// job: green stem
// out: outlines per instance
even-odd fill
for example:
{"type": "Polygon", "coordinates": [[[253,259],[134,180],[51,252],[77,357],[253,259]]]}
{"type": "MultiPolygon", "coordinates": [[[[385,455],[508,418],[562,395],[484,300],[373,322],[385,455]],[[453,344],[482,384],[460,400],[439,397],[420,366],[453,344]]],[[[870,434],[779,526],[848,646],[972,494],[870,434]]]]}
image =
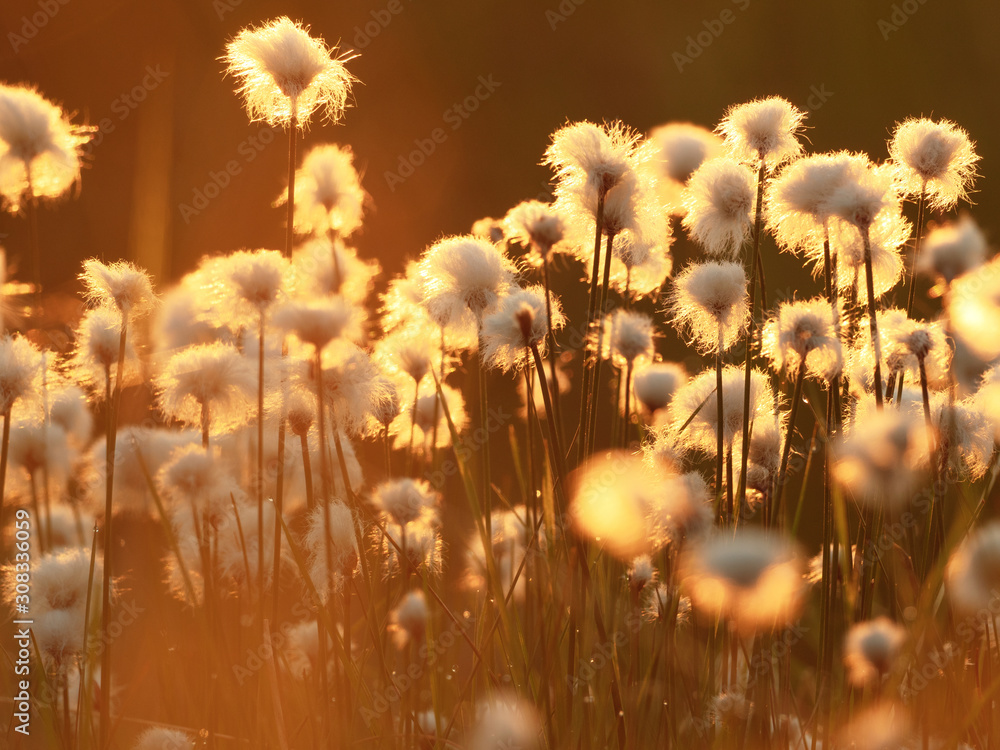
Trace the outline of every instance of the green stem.
{"type": "Polygon", "coordinates": [[[926,199],[926,179],[922,186],[917,205],[917,219],[915,229],[914,251],[910,275],[908,295],[906,312],[908,318],[911,315],[915,293],[915,282],[917,262],[920,250],[922,232],[926,199]]]}
{"type": "MultiPolygon", "coordinates": [[[[598,193],[598,201],[595,222],[595,235],[588,308],[588,334],[593,333],[597,311],[598,289],[598,276],[600,268],[600,257],[601,239],[603,235],[604,208],[606,192],[603,188],[598,193]]],[[[577,464],[586,457],[586,445],[589,439],[588,432],[590,427],[589,414],[589,392],[592,379],[592,363],[589,356],[590,339],[589,335],[584,346],[580,417],[577,448],[577,464]]]]}
{"type": "Polygon", "coordinates": [[[861,231],[864,243],[864,251],[868,305],[870,324],[870,331],[875,361],[874,368],[874,382],[877,408],[880,412],[883,408],[883,385],[881,375],[881,345],[879,337],[877,318],[877,308],[874,290],[871,243],[870,242],[870,231],[867,227],[861,231]]]}

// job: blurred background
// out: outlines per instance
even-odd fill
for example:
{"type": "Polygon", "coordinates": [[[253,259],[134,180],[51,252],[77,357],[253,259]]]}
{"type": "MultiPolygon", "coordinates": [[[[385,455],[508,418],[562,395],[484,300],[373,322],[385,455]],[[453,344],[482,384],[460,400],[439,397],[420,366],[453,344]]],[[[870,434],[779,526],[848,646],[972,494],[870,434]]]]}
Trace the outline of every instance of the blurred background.
{"type": "MultiPolygon", "coordinates": [[[[32,84],[98,130],[76,198],[43,209],[40,222],[47,288],[72,291],[81,258],[131,259],[148,268],[162,285],[193,268],[201,256],[241,248],[282,247],[284,212],[272,204],[285,187],[286,139],[259,123],[250,123],[218,59],[226,42],[242,28],[285,14],[310,26],[313,34],[360,55],[347,65],[358,78],[353,105],[339,125],[313,122],[304,146],[331,141],[352,146],[371,204],[364,227],[354,238],[362,257],[376,257],[390,274],[442,234],[467,232],[476,218],[502,214],[522,199],[545,196],[550,173],[538,164],[551,132],[570,119],[619,119],[643,131],[672,119],[714,126],[729,104],[778,93],[808,112],[810,150],[859,149],[881,160],[894,122],[913,114],[950,118],[969,130],[982,156],[974,214],[996,240],[1000,195],[990,177],[998,150],[1000,5],[988,2],[928,0],[851,0],[831,4],[722,0],[701,3],[582,0],[479,2],[388,0],[255,2],[251,0],[5,0],[0,6],[0,80],[32,84]],[[440,144],[430,139],[438,127],[446,134],[440,144]]],[[[13,264],[28,256],[24,220],[0,213],[0,240],[13,264]]]]}

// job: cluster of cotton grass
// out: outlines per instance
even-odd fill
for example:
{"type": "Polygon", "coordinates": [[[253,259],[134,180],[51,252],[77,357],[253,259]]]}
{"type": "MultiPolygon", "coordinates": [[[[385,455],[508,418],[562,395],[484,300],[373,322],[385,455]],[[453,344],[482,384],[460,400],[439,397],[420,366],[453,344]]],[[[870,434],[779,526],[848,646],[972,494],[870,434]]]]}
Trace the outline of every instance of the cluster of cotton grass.
{"type": "MultiPolygon", "coordinates": [[[[14,614],[25,555],[14,532],[15,507],[29,509],[34,667],[53,697],[34,707],[55,747],[136,747],[377,747],[988,747],[1000,744],[1000,528],[993,489],[1000,467],[1000,270],[974,220],[950,215],[970,191],[978,158],[966,133],[948,121],[909,120],[897,126],[882,164],[858,153],[805,154],[800,138],[804,114],[776,96],[731,107],[714,131],[676,122],[642,135],[623,124],[570,123],[556,132],[541,158],[554,170],[554,202],[525,201],[466,235],[443,237],[388,281],[350,243],[368,204],[348,147],[325,143],[299,157],[296,134],[318,116],[342,118],[354,79],[335,52],[301,25],[284,18],[239,33],[223,58],[251,117],[288,129],[285,248],[236,250],[206,258],[172,287],[155,291],[148,274],[124,261],[88,260],[80,277],[87,303],[68,346],[46,329],[37,274],[21,327],[0,339],[1,486],[5,600],[14,614]],[[115,657],[126,596],[169,599],[195,661],[178,665],[168,649],[149,645],[144,657],[160,674],[160,703],[138,715],[122,694],[142,687],[147,666],[115,657]],[[802,257],[819,285],[776,300],[767,278],[802,257]],[[705,365],[695,372],[660,355],[666,337],[681,336],[705,365]],[[148,564],[137,572],[118,562],[126,533],[141,536],[148,564]],[[515,379],[524,405],[516,421],[491,407],[515,379]],[[675,270],[674,243],[690,260],[675,270]]],[[[0,89],[0,189],[6,209],[28,220],[37,268],[36,204],[65,195],[79,180],[79,151],[88,134],[30,87],[2,85],[0,89]]],[[[139,618],[152,643],[159,624],[139,618]]]]}

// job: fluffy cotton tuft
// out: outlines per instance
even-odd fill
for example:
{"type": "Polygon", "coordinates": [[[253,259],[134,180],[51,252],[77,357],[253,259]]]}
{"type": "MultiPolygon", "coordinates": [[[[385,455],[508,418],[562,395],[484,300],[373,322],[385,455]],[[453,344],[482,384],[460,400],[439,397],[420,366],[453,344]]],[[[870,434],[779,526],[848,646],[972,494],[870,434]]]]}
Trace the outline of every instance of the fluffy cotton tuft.
{"type": "Polygon", "coordinates": [[[797,157],[803,149],[797,138],[806,114],[781,97],[773,96],[733,106],[728,109],[717,130],[723,136],[726,146],[733,157],[745,163],[756,165],[762,161],[768,170],[797,157]]]}
{"type": "Polygon", "coordinates": [[[583,189],[593,193],[606,192],[618,184],[631,170],[631,160],[639,135],[618,121],[602,126],[584,121],[565,126],[553,134],[551,144],[545,152],[544,163],[553,168],[560,183],[582,183],[583,189]]]}
{"type": "Polygon", "coordinates": [[[307,28],[283,16],[260,27],[243,29],[227,46],[224,60],[227,65],[227,73],[236,79],[251,121],[262,120],[271,125],[306,127],[313,112],[322,112],[331,123],[339,120],[346,106],[354,78],[344,66],[344,59],[332,58],[335,49],[328,48],[324,41],[310,36],[307,28]]]}
{"type": "Polygon", "coordinates": [[[92,129],[71,124],[60,108],[47,100],[31,87],[0,84],[0,195],[12,211],[18,211],[25,195],[29,192],[34,198],[56,198],[64,194],[79,180],[81,165],[81,149],[89,140],[92,129]]]}
{"type": "MultiPolygon", "coordinates": [[[[341,146],[334,144],[324,144],[312,148],[306,155],[296,173],[295,184],[295,204],[294,227],[300,233],[322,236],[330,231],[341,237],[347,237],[361,226],[366,195],[353,164],[353,154],[349,146],[341,146]]],[[[282,206],[287,200],[287,192],[282,192],[276,203],[282,206]]]]}
{"type": "Polygon", "coordinates": [[[745,635],[772,630],[788,625],[797,618],[804,599],[803,565],[794,546],[789,541],[756,528],[750,527],[735,533],[720,533],[695,546],[686,554],[682,564],[683,589],[690,595],[695,611],[710,617],[723,617],[745,635]]]}
{"type": "Polygon", "coordinates": [[[684,205],[686,212],[682,223],[691,238],[702,246],[709,255],[736,258],[752,227],[756,193],[755,176],[750,169],[729,158],[716,158],[702,164],[689,180],[684,205]]]}
{"type": "Polygon", "coordinates": [[[425,597],[421,590],[415,590],[404,595],[397,606],[390,614],[390,628],[394,634],[394,639],[397,647],[402,648],[411,642],[419,645],[424,637],[429,613],[425,597]]]}
{"type": "MultiPolygon", "coordinates": [[[[546,292],[543,286],[538,285],[512,291],[500,300],[494,312],[484,317],[482,326],[483,358],[489,366],[498,368],[505,372],[514,369],[518,370],[532,360],[531,346],[538,347],[540,353],[544,353],[548,331],[546,307],[546,292]]],[[[558,330],[566,324],[558,298],[549,295],[553,329],[558,330]]]]}
{"type": "Polygon", "coordinates": [[[933,276],[947,284],[951,284],[956,278],[983,264],[987,257],[987,245],[985,236],[973,219],[964,216],[957,223],[943,225],[932,230],[925,238],[917,264],[919,271],[933,276]]]}
{"type": "Polygon", "coordinates": [[[470,236],[456,236],[442,239],[426,250],[417,268],[423,287],[423,303],[433,319],[443,326],[461,321],[467,309],[481,325],[484,315],[493,309],[514,281],[515,269],[513,264],[498,247],[487,241],[470,236]]]}
{"type": "Polygon", "coordinates": [[[191,750],[195,746],[194,741],[186,732],[162,727],[147,728],[137,739],[132,750],[191,750]]]}
{"type": "Polygon", "coordinates": [[[987,611],[996,598],[996,593],[1000,586],[1000,522],[993,520],[971,533],[952,554],[946,567],[945,578],[948,593],[952,606],[961,617],[987,611]]]}
{"type": "Polygon", "coordinates": [[[651,363],[637,368],[633,376],[633,392],[639,404],[651,414],[667,407],[670,403],[677,390],[687,382],[687,373],[681,365],[673,363],[651,363]]]}
{"type": "Polygon", "coordinates": [[[976,175],[976,165],[980,157],[975,153],[974,145],[964,130],[948,120],[935,121],[925,118],[910,118],[897,125],[889,145],[889,151],[902,193],[912,198],[925,194],[930,208],[938,210],[950,210],[961,199],[965,199],[976,175]]]}
{"type": "Polygon", "coordinates": [[[644,313],[622,309],[614,311],[607,319],[605,324],[609,341],[611,358],[615,365],[620,368],[633,365],[637,362],[647,362],[652,360],[655,354],[654,345],[655,328],[652,318],[644,313]]]}
{"type": "Polygon", "coordinates": [[[891,672],[907,637],[905,629],[884,616],[874,620],[858,623],[852,627],[845,638],[844,653],[844,662],[848,672],[849,679],[855,686],[862,686],[879,681],[891,672]]]}
{"type": "Polygon", "coordinates": [[[777,312],[765,326],[763,334],[763,351],[776,371],[787,370],[791,378],[797,374],[799,367],[805,366],[809,375],[820,380],[829,381],[841,371],[843,360],[840,338],[833,311],[828,300],[820,298],[804,301],[782,303],[777,312]]]}
{"type": "Polygon", "coordinates": [[[417,519],[425,509],[434,509],[440,501],[440,496],[426,481],[404,478],[385,482],[377,487],[372,494],[372,502],[375,507],[390,516],[394,523],[401,526],[417,519]]]}
{"type": "Polygon", "coordinates": [[[275,310],[273,318],[274,325],[293,335],[301,341],[314,347],[318,350],[322,350],[335,340],[343,338],[356,341],[360,336],[360,321],[358,317],[358,308],[338,296],[318,299],[289,301],[275,310]]]}
{"type": "Polygon", "coordinates": [[[718,352],[720,345],[724,351],[737,342],[748,324],[749,316],[746,275],[742,265],[730,262],[710,262],[688,266],[675,280],[669,306],[675,326],[688,333],[698,349],[704,352],[718,352]]]}
{"type": "Polygon", "coordinates": [[[108,265],[94,258],[83,262],[83,273],[79,276],[85,287],[87,299],[99,305],[116,307],[127,322],[131,319],[147,313],[152,310],[156,303],[149,275],[143,270],[126,261],[118,261],[108,265]]]}
{"type": "Polygon", "coordinates": [[[561,214],[550,205],[536,200],[523,201],[509,211],[503,221],[504,236],[509,241],[520,243],[533,251],[530,258],[537,265],[564,240],[566,229],[561,214]]]}
{"type": "Polygon", "coordinates": [[[40,378],[43,366],[43,358],[41,352],[26,338],[19,336],[4,336],[0,341],[0,414],[7,414],[14,404],[20,400],[34,401],[40,392],[40,378]]]}
{"type": "Polygon", "coordinates": [[[221,343],[190,347],[172,356],[162,372],[156,379],[160,407],[168,417],[188,425],[201,425],[203,405],[207,407],[210,424],[205,426],[214,434],[230,431],[248,422],[254,412],[252,405],[256,396],[257,382],[256,372],[249,362],[235,347],[221,343]]]}
{"type": "Polygon", "coordinates": [[[651,150],[651,157],[648,161],[649,171],[655,180],[660,199],[671,214],[682,216],[685,212],[683,204],[683,192],[690,178],[704,162],[722,155],[722,141],[720,137],[703,127],[687,123],[669,123],[651,130],[646,148],[651,150]]]}

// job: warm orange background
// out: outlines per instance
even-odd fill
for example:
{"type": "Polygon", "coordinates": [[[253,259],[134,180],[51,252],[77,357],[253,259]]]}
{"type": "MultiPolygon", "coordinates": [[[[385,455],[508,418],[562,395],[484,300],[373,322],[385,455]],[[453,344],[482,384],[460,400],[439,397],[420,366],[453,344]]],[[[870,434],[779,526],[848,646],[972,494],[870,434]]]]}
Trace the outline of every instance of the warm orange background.
{"type": "MultiPolygon", "coordinates": [[[[284,213],[271,204],[285,185],[286,150],[280,137],[247,162],[261,124],[250,124],[218,61],[226,41],[243,27],[284,13],[311,26],[313,33],[362,54],[348,65],[362,82],[341,126],[312,125],[305,144],[331,141],[352,145],[374,207],[356,241],[363,256],[378,257],[391,272],[441,234],[468,231],[473,219],[502,213],[521,199],[543,193],[549,174],[538,164],[550,132],[568,119],[620,119],[642,130],[675,118],[714,126],[728,104],[777,92],[803,108],[822,104],[808,118],[813,149],[852,148],[884,158],[886,139],[896,119],[920,114],[950,117],[971,131],[983,158],[975,214],[998,240],[1000,194],[992,187],[997,153],[1000,11],[995,3],[970,1],[790,3],[732,0],[699,3],[580,0],[441,2],[414,0],[254,2],[250,0],[62,0],[5,0],[0,6],[0,80],[31,83],[91,124],[109,123],[114,127],[94,149],[78,196],[41,215],[47,286],[71,288],[80,258],[133,258],[163,280],[190,270],[200,256],[245,247],[281,247],[284,213]],[[390,190],[385,173],[439,126],[448,136],[408,180],[390,190]],[[180,208],[232,159],[241,171],[204,210],[185,221],[180,208]],[[456,131],[444,112],[476,91],[479,75],[501,84],[456,131]],[[673,57],[725,12],[732,22],[681,72],[673,57]],[[147,65],[169,74],[130,109],[121,99],[147,78],[147,65]],[[46,22],[27,40],[25,15],[46,22]],[[357,33],[367,23],[379,34],[367,41],[357,33]],[[879,28],[879,20],[893,21],[894,5],[899,29],[879,28]]],[[[3,214],[0,231],[13,259],[26,251],[24,222],[3,214]]]]}

